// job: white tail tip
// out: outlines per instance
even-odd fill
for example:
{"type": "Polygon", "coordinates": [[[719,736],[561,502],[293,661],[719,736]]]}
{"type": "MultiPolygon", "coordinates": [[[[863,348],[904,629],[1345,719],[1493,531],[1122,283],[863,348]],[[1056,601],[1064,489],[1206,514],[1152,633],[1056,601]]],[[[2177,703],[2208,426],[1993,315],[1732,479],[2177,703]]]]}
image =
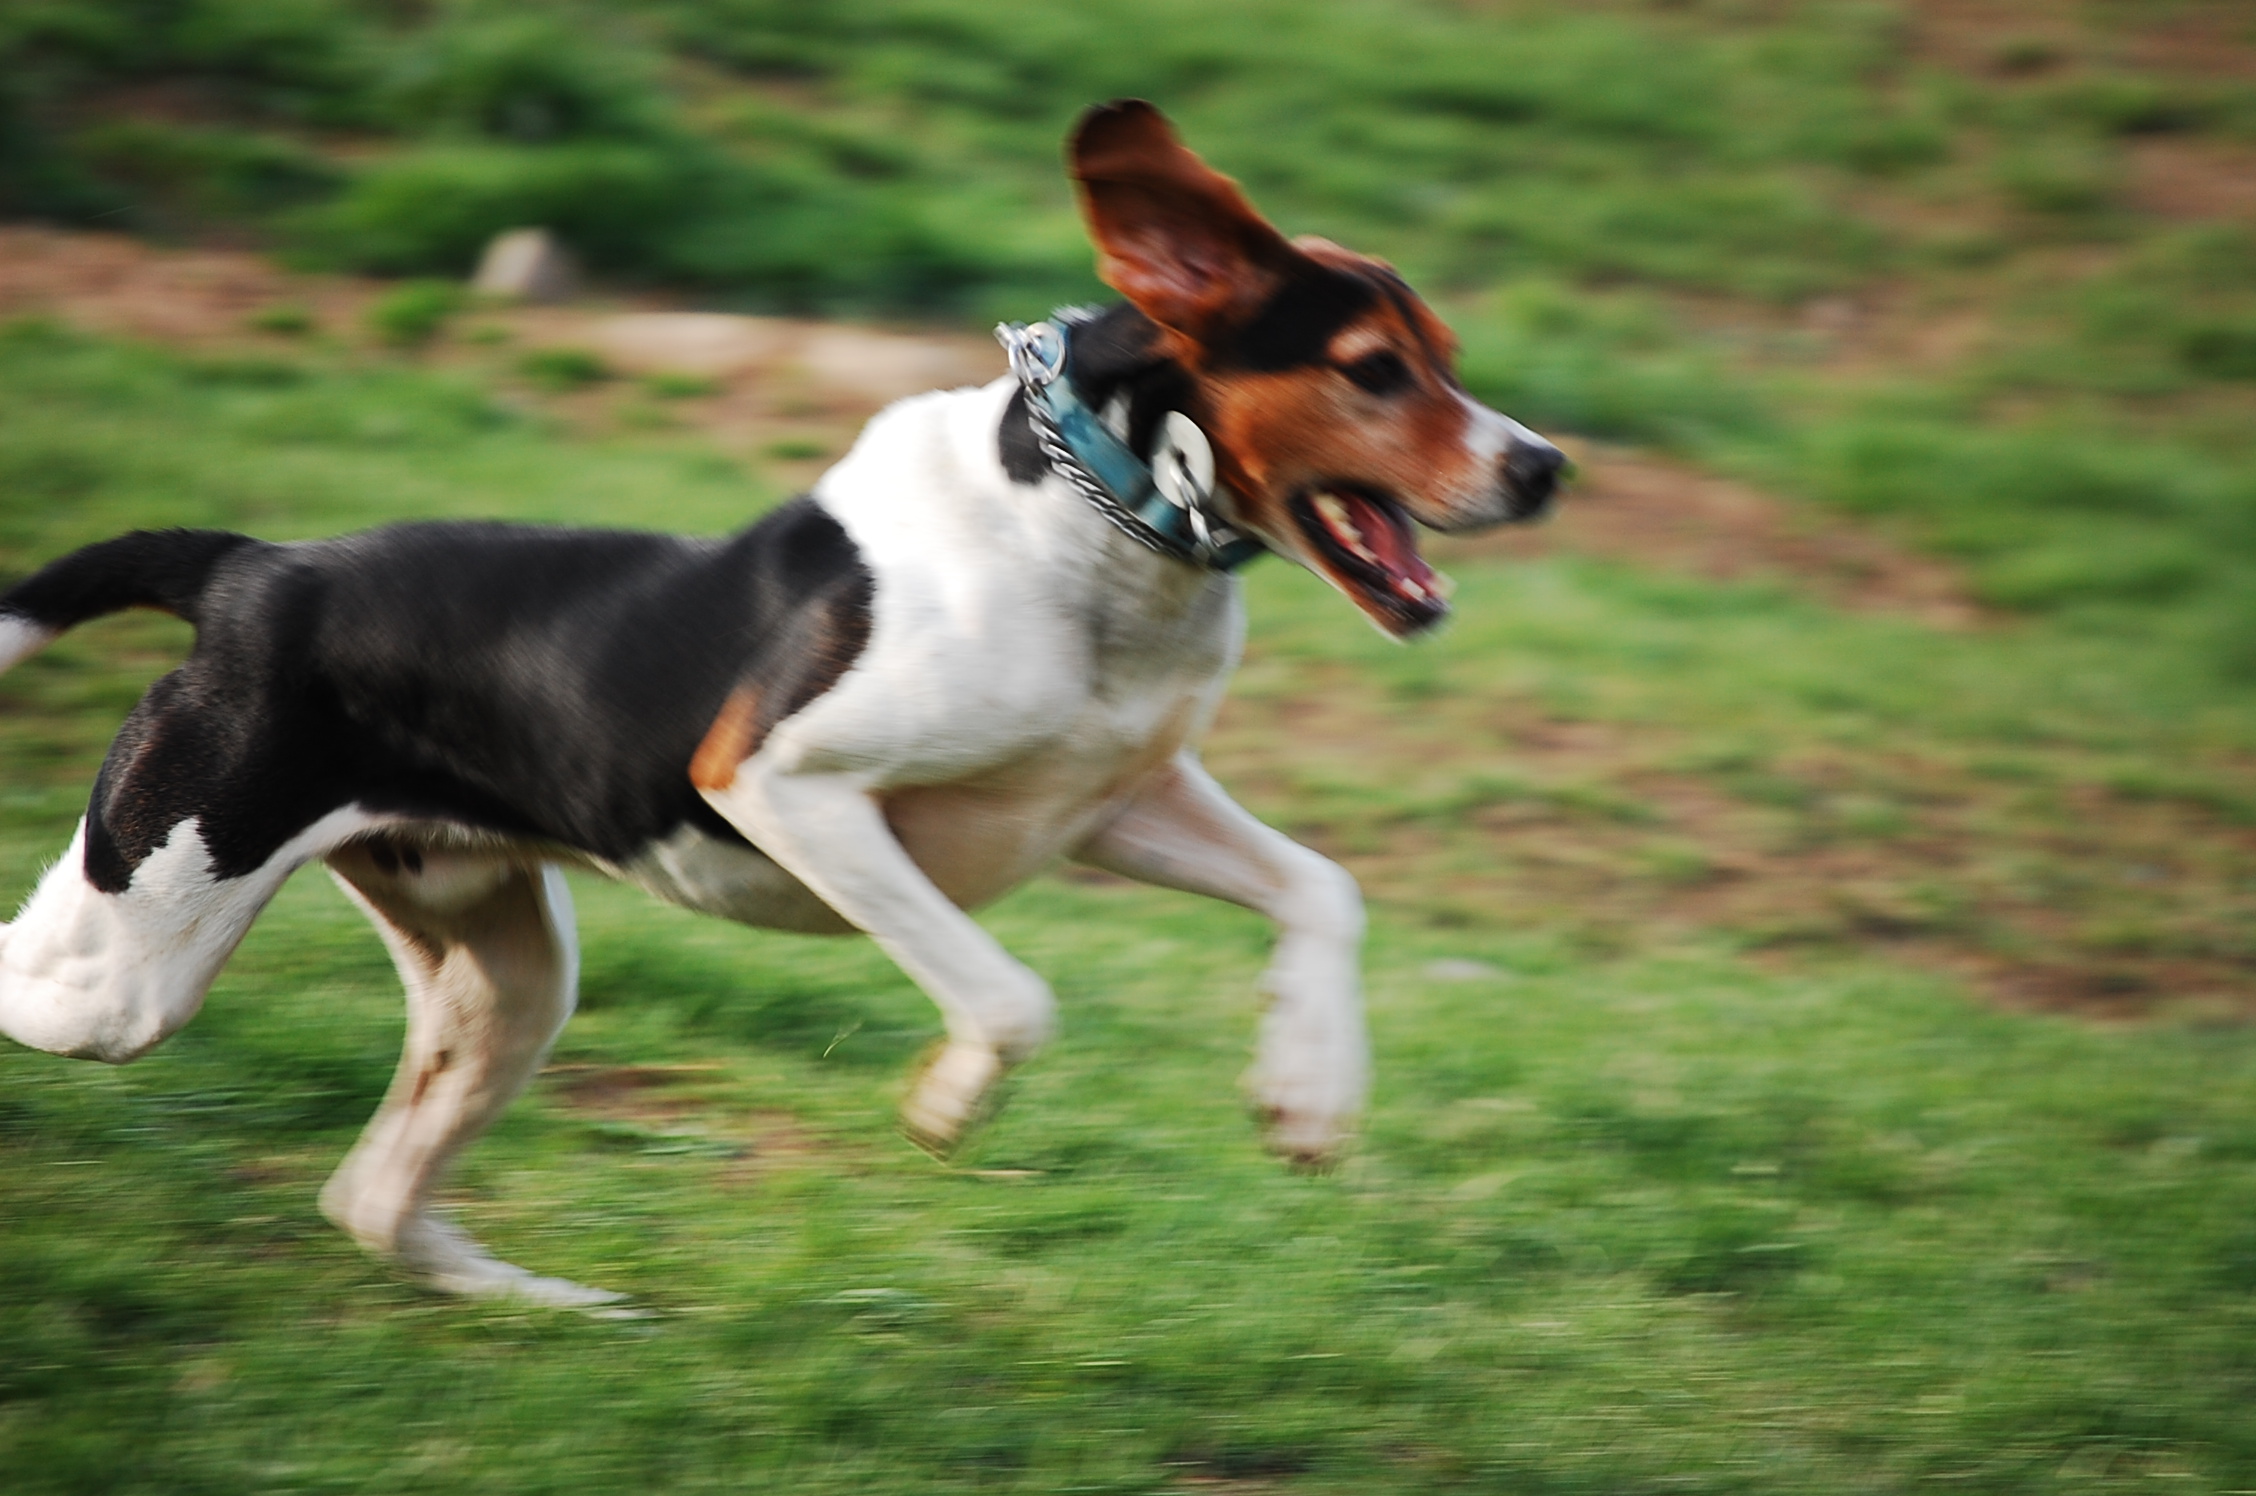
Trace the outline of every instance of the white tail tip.
{"type": "Polygon", "coordinates": [[[60,631],[38,624],[29,618],[8,614],[0,614],[0,672],[4,672],[50,643],[60,631]]]}

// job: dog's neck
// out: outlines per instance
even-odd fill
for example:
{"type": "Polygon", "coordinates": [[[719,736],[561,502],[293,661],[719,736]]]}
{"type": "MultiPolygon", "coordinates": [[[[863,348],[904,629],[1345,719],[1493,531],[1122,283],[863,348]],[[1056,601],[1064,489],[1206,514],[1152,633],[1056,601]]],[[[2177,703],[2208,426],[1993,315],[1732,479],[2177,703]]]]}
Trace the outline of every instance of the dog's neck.
{"type": "Polygon", "coordinates": [[[1124,413],[1122,439],[1139,458],[1149,459],[1159,425],[1168,412],[1191,411],[1196,389],[1187,369],[1163,353],[1159,327],[1132,305],[1120,304],[1067,327],[1068,376],[1083,402],[1111,419],[1116,405],[1124,413]]]}
{"type": "MultiPolygon", "coordinates": [[[[1060,322],[1067,346],[1066,375],[1080,401],[1103,416],[1135,455],[1148,461],[1160,423],[1170,411],[1191,411],[1196,389],[1188,371],[1161,351],[1161,332],[1151,320],[1131,305],[1119,304],[1088,317],[1060,322]]],[[[1051,467],[1037,445],[1023,397],[1014,397],[1006,408],[998,434],[998,448],[1004,470],[1013,482],[1030,485],[1044,481],[1051,467]]]]}

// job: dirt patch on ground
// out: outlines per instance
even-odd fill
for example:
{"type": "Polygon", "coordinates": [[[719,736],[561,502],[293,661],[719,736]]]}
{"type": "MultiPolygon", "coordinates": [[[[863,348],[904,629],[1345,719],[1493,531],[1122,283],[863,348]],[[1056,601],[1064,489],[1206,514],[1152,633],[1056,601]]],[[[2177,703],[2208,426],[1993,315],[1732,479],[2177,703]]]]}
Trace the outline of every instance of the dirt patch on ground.
{"type": "Polygon", "coordinates": [[[552,1064],[541,1073],[542,1091],[550,1107],[589,1123],[595,1145],[660,1161],[699,1159],[719,1160],[721,1181],[749,1183],[780,1168],[813,1161],[837,1162],[843,1144],[820,1134],[791,1112],[744,1106],[720,1064],[687,1063],[667,1065],[552,1064]]]}
{"type": "MultiPolygon", "coordinates": [[[[660,299],[607,297],[569,306],[473,305],[427,352],[437,362],[468,361],[494,348],[587,348],[626,374],[673,372],[710,376],[718,384],[797,377],[865,409],[922,390],[993,377],[1003,362],[992,340],[953,333],[892,331],[802,320],[683,312],[660,299]]],[[[285,346],[254,324],[259,313],[283,306],[307,313],[309,335],[351,343],[375,342],[366,313],[391,284],[364,278],[294,274],[255,254],[228,250],[160,248],[123,236],[0,225],[0,317],[52,316],[96,332],[197,345],[285,346]]]]}
{"type": "Polygon", "coordinates": [[[2033,74],[2063,66],[2091,45],[2092,38],[2069,8],[2042,0],[1915,0],[1907,8],[1911,21],[1911,44],[1917,56],[1964,70],[1993,74],[2033,74]]]}
{"type": "Polygon", "coordinates": [[[263,309],[283,303],[303,308],[322,325],[354,325],[378,288],[374,283],[343,278],[293,275],[252,254],[219,250],[165,250],[122,236],[0,226],[0,317],[51,316],[96,332],[169,342],[202,343],[245,341],[253,336],[248,320],[263,309]]]}
{"type": "Polygon", "coordinates": [[[2165,218],[2185,221],[2256,220],[2256,146],[2232,142],[2181,137],[2157,137],[2134,142],[2130,150],[2134,169],[2132,200],[2137,209],[2165,218]]]}
{"type": "Polygon", "coordinates": [[[2256,78],[2256,18],[2244,0],[2208,0],[2204,3],[2157,6],[2124,30],[2123,58],[2134,65],[2193,77],[2239,80],[2256,78]]]}
{"type": "Polygon", "coordinates": [[[2083,63],[2147,69],[2199,78],[2239,79],[2256,76],[2256,37],[2250,31],[2250,11],[2242,0],[2183,0],[2169,5],[2077,7],[2046,0],[1910,0],[1913,46],[1920,55],[1953,66],[2003,77],[2046,76],[2083,63]]]}
{"type": "Polygon", "coordinates": [[[2115,1020],[2169,1013],[2256,1020],[2256,810],[2229,797],[2252,782],[2246,766],[2210,766],[2216,777],[2162,786],[2116,777],[2107,761],[2057,750],[1998,755],[1941,744],[1739,746],[1721,752],[1660,726],[1562,720],[1533,701],[1428,698],[1407,722],[1343,667],[1299,667],[1287,687],[1231,697],[1205,754],[1257,812],[1345,862],[1396,917],[1433,926],[1555,931],[1596,955],[1725,938],[1764,961],[1795,963],[1855,950],[1958,977],[2005,1005],[2115,1020]]]}
{"type": "Polygon", "coordinates": [[[677,1123],[707,1106],[702,1092],[693,1088],[713,1082],[724,1067],[708,1063],[608,1066],[580,1064],[553,1064],[542,1070],[541,1079],[548,1092],[563,1108],[581,1115],[661,1127],[677,1123]]]}

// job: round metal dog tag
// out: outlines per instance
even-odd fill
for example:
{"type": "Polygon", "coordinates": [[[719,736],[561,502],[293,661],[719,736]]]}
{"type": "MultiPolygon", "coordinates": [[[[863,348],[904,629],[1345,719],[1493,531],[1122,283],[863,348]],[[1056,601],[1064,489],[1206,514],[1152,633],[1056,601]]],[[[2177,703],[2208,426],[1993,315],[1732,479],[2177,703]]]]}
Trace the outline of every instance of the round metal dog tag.
{"type": "Polygon", "coordinates": [[[1170,412],[1162,423],[1151,458],[1154,483],[1162,495],[1175,507],[1196,513],[1204,507],[1213,490],[1215,466],[1211,445],[1199,427],[1181,412],[1170,412]]]}

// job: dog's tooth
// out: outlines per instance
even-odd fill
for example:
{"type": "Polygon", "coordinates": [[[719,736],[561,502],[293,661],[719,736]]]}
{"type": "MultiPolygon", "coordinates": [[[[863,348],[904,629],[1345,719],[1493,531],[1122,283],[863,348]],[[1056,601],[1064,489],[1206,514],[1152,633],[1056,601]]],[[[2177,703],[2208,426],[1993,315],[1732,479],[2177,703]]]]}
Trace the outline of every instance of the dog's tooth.
{"type": "Polygon", "coordinates": [[[1426,589],[1413,579],[1401,578],[1397,580],[1397,590],[1407,597],[1415,601],[1425,601],[1429,595],[1426,589]]]}
{"type": "Polygon", "coordinates": [[[1340,543],[1358,557],[1374,564],[1379,564],[1379,558],[1369,549],[1345,504],[1330,492],[1318,492],[1312,502],[1329,529],[1340,543]]]}

